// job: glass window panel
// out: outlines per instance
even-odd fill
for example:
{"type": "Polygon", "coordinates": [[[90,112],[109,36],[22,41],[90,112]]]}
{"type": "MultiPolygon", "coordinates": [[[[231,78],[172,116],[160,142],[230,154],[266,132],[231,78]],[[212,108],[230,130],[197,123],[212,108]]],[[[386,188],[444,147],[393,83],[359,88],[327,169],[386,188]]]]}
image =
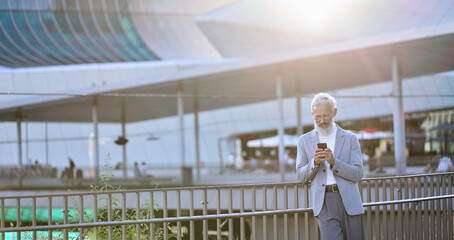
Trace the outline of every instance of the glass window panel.
{"type": "MultiPolygon", "coordinates": [[[[15,56],[13,56],[7,52],[4,48],[0,46],[0,59],[4,62],[6,62],[10,64],[7,66],[12,66],[18,63],[22,64],[22,62],[18,60],[16,60],[15,56]]],[[[1,37],[0,35],[0,38],[2,41],[1,37]]],[[[2,42],[3,44],[3,41],[2,42]]]]}
{"type": "MultiPolygon", "coordinates": [[[[79,55],[78,55],[69,47],[61,36],[59,32],[58,32],[53,20],[51,12],[40,12],[40,15],[43,21],[43,23],[49,34],[52,39],[58,44],[62,47],[63,47],[67,55],[68,54],[72,56],[72,57],[79,58],[79,55]]],[[[87,55],[86,53],[82,55],[87,55]]]]}
{"type": "Polygon", "coordinates": [[[0,10],[6,10],[10,9],[8,5],[7,1],[0,1],[0,10]]]}
{"type": "Polygon", "coordinates": [[[64,10],[64,8],[63,1],[66,1],[64,0],[48,0],[50,3],[49,10],[56,10],[60,11],[64,10]]]}
{"type": "Polygon", "coordinates": [[[73,27],[74,27],[78,37],[82,40],[85,47],[90,48],[90,52],[91,50],[98,58],[103,59],[105,58],[101,52],[97,49],[95,48],[86,35],[79,20],[78,14],[73,12],[68,13],[68,14],[73,27]]]}
{"type": "Polygon", "coordinates": [[[91,0],[93,5],[93,10],[96,12],[103,12],[105,11],[103,7],[102,0],[91,0]]]}
{"type": "Polygon", "coordinates": [[[123,45],[117,41],[115,37],[112,33],[111,30],[108,25],[105,18],[107,16],[104,14],[97,14],[96,17],[96,22],[98,23],[99,27],[101,30],[103,35],[114,48],[119,51],[121,55],[125,58],[129,60],[133,60],[133,58],[131,58],[130,54],[123,49],[123,45]]]}
{"type": "Polygon", "coordinates": [[[121,14],[122,24],[126,32],[133,43],[136,47],[140,49],[139,51],[143,51],[144,55],[149,59],[156,59],[144,45],[137,34],[134,28],[130,18],[129,15],[123,14],[121,14]]]}
{"type": "Polygon", "coordinates": [[[116,10],[116,0],[101,0],[105,2],[105,6],[107,11],[110,12],[115,12],[116,10]]]}
{"type": "Polygon", "coordinates": [[[58,24],[67,41],[71,44],[77,49],[78,49],[79,53],[85,57],[90,58],[95,58],[100,55],[97,55],[95,51],[95,53],[88,52],[85,47],[84,47],[77,41],[75,36],[72,33],[68,24],[64,13],[55,12],[55,17],[58,24]]]}
{"type": "MultiPolygon", "coordinates": [[[[51,50],[53,54],[59,56],[68,60],[69,61],[72,61],[69,59],[67,59],[66,54],[64,53],[55,46],[54,47],[54,42],[49,39],[49,37],[43,29],[41,23],[40,24],[39,14],[36,12],[27,12],[26,14],[28,17],[29,21],[32,25],[35,34],[43,44],[45,44],[49,50],[51,50]]],[[[56,41],[55,44],[59,44],[56,41]]]]}
{"type": "Polygon", "coordinates": [[[29,45],[26,46],[29,47],[29,46],[33,48],[34,49],[29,51],[33,52],[35,51],[40,53],[41,55],[46,56],[54,60],[55,61],[59,61],[48,52],[47,49],[43,48],[35,38],[32,33],[28,25],[27,25],[24,12],[13,12],[13,16],[20,34],[29,45]]]}
{"type": "MultiPolygon", "coordinates": [[[[79,7],[81,11],[86,11],[90,12],[91,11],[90,4],[90,0],[75,0],[79,2],[79,7]]],[[[95,0],[94,2],[98,1],[99,0],[95,0]]]]}
{"type": "Polygon", "coordinates": [[[4,2],[4,6],[6,10],[16,10],[20,9],[20,1],[9,1],[3,0],[5,1],[1,1],[4,2]]]}
{"type": "MultiPolygon", "coordinates": [[[[2,24],[7,27],[5,27],[6,32],[12,41],[18,45],[25,51],[31,55],[34,55],[35,53],[25,46],[25,42],[20,38],[14,27],[10,17],[10,14],[2,11],[0,19],[2,20],[2,24]]],[[[10,48],[19,54],[24,54],[12,44],[11,44],[9,40],[4,41],[6,42],[2,42],[10,48]]],[[[6,40],[6,35],[5,38],[6,40]]]]}
{"type": "Polygon", "coordinates": [[[127,1],[128,0],[118,0],[118,8],[121,13],[125,13],[128,14],[129,12],[129,5],[127,1]]]}
{"type": "Polygon", "coordinates": [[[141,60],[146,60],[136,49],[131,43],[130,41],[125,34],[120,24],[119,19],[117,14],[109,14],[109,19],[113,29],[114,29],[116,35],[119,39],[121,43],[136,59],[141,60]]]}
{"type": "Polygon", "coordinates": [[[97,44],[99,47],[103,49],[105,53],[109,55],[111,58],[115,59],[119,58],[113,54],[109,54],[111,53],[111,51],[105,43],[101,36],[99,34],[95,26],[95,24],[93,21],[91,14],[86,13],[82,13],[82,16],[84,20],[86,26],[93,39],[97,44]]]}
{"type": "Polygon", "coordinates": [[[77,8],[76,0],[62,0],[62,2],[64,2],[66,7],[66,11],[75,11],[79,10],[77,8]]]}
{"type": "Polygon", "coordinates": [[[36,10],[43,6],[43,3],[48,4],[48,2],[39,1],[33,0],[16,0],[18,3],[20,7],[19,9],[22,10],[36,10]],[[40,3],[42,4],[37,4],[40,3]]]}
{"type": "Polygon", "coordinates": [[[40,23],[39,17],[37,12],[27,12],[26,15],[34,32],[39,39],[39,40],[45,44],[49,47],[50,46],[48,45],[53,43],[51,42],[42,28],[42,27],[40,23]]]}

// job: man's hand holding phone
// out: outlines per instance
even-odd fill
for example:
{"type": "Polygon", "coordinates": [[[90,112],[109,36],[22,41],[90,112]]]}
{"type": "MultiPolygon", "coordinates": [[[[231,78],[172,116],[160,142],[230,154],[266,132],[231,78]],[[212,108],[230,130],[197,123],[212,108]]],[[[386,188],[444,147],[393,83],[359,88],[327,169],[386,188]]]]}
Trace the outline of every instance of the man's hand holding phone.
{"type": "Polygon", "coordinates": [[[314,161],[315,165],[319,166],[322,161],[325,161],[325,155],[326,157],[325,151],[324,151],[327,147],[326,143],[318,143],[317,145],[317,149],[315,150],[314,157],[314,161]]]}
{"type": "Polygon", "coordinates": [[[334,158],[331,149],[327,148],[327,144],[325,143],[318,143],[317,145],[317,149],[315,150],[314,157],[314,161],[315,165],[319,166],[322,161],[326,161],[332,166],[334,166],[334,158]]]}

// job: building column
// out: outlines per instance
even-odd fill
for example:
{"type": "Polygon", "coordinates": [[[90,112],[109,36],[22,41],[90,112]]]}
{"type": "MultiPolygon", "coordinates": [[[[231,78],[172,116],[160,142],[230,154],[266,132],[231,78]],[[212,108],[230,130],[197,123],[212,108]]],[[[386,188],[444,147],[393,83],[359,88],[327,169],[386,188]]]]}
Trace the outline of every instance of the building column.
{"type": "Polygon", "coordinates": [[[276,94],[277,98],[278,114],[278,135],[279,139],[278,152],[278,159],[280,167],[280,171],[281,179],[280,179],[283,183],[285,180],[285,167],[286,165],[284,157],[285,153],[284,138],[284,125],[283,106],[283,102],[282,98],[283,94],[282,85],[282,77],[280,71],[280,69],[278,69],[276,77],[276,94]]]}
{"type": "Polygon", "coordinates": [[[199,134],[199,115],[198,100],[199,99],[195,98],[194,105],[194,127],[195,133],[194,131],[195,137],[195,152],[196,164],[196,168],[197,182],[200,182],[200,159],[199,134]]]}
{"type": "Polygon", "coordinates": [[[95,163],[95,178],[98,179],[99,175],[99,141],[98,122],[98,106],[97,99],[95,98],[93,99],[92,112],[92,118],[94,133],[94,147],[95,157],[94,155],[95,163]]]}
{"type": "Polygon", "coordinates": [[[405,152],[406,154],[405,131],[405,118],[403,110],[402,85],[402,80],[400,74],[398,59],[397,55],[393,53],[392,58],[392,89],[394,100],[393,119],[394,141],[396,172],[398,176],[405,174],[406,163],[406,159],[405,152]]]}
{"type": "Polygon", "coordinates": [[[296,132],[298,137],[303,134],[302,116],[301,113],[301,92],[299,79],[296,79],[296,105],[297,123],[296,132]]]}
{"type": "MultiPolygon", "coordinates": [[[[25,136],[26,140],[25,144],[26,150],[25,148],[26,155],[25,153],[26,161],[27,164],[30,158],[29,155],[29,142],[28,125],[28,121],[25,121],[25,136]]],[[[32,163],[33,165],[33,161],[31,161],[32,163]]]]}
{"type": "Polygon", "coordinates": [[[181,83],[178,86],[178,96],[177,103],[178,113],[179,125],[180,145],[180,155],[181,167],[185,167],[185,142],[184,123],[184,110],[183,93],[181,83]]]}
{"type": "Polygon", "coordinates": [[[49,163],[49,154],[48,137],[48,122],[45,122],[45,150],[46,154],[45,152],[46,158],[46,166],[50,166],[49,163]]]}
{"type": "MultiPolygon", "coordinates": [[[[123,175],[124,178],[127,178],[127,160],[126,147],[126,143],[122,145],[123,163],[122,165],[123,175]]],[[[122,132],[122,136],[125,140],[126,138],[126,132],[125,127],[126,129],[125,122],[125,110],[123,105],[122,110],[122,118],[121,122],[122,132]]]]}
{"type": "Polygon", "coordinates": [[[22,146],[22,130],[21,126],[22,116],[21,111],[19,108],[16,118],[17,127],[18,151],[18,178],[19,186],[22,186],[22,177],[23,165],[22,146]]]}

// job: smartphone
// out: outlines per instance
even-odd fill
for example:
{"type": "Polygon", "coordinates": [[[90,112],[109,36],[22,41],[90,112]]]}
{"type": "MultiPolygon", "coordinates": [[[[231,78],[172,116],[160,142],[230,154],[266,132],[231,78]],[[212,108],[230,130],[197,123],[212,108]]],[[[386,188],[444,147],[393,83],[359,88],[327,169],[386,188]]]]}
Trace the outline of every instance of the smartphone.
{"type": "Polygon", "coordinates": [[[318,142],[317,147],[323,149],[323,151],[326,147],[327,149],[327,144],[325,143],[319,143],[318,142]]]}

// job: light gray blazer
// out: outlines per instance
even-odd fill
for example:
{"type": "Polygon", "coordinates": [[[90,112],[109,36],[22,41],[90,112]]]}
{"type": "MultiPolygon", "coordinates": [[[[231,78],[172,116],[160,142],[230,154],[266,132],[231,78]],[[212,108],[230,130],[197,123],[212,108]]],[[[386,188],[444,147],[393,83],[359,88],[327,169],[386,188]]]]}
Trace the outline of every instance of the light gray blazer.
{"type": "MultiPolygon", "coordinates": [[[[357,137],[353,134],[348,132],[337,126],[337,130],[335,148],[333,152],[335,160],[335,164],[332,168],[333,174],[338,186],[342,201],[348,215],[354,215],[363,214],[364,210],[357,182],[361,180],[363,173],[362,157],[359,143],[357,137]]],[[[313,205],[314,216],[318,216],[323,206],[325,193],[326,173],[326,167],[323,163],[316,167],[314,163],[314,153],[319,141],[317,131],[313,130],[301,136],[298,138],[297,152],[296,169],[299,180],[303,183],[311,182],[312,205],[313,205]]]]}

